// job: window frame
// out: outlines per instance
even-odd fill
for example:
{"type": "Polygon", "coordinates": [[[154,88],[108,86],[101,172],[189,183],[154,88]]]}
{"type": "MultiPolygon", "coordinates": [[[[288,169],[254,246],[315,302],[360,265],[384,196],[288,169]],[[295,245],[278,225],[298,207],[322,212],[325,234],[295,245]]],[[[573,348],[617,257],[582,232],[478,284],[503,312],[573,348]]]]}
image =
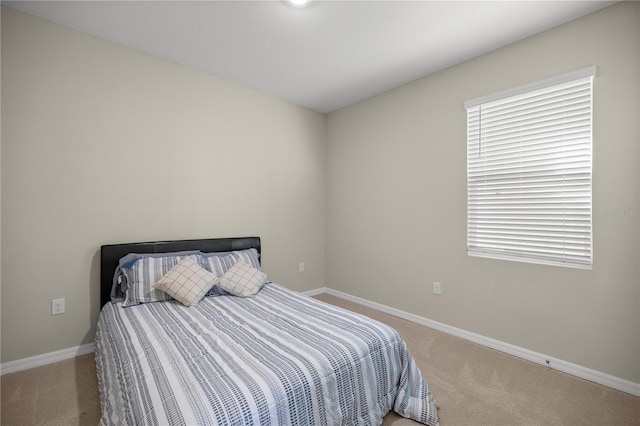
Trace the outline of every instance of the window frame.
{"type": "MultiPolygon", "coordinates": [[[[467,254],[473,256],[586,269],[593,269],[593,82],[596,73],[595,65],[560,75],[467,101],[464,105],[467,112],[467,254]],[[565,135],[566,130],[549,142],[540,142],[535,138],[540,136],[513,136],[511,129],[508,137],[500,134],[499,125],[504,128],[533,129],[533,125],[525,123],[518,127],[513,124],[538,120],[532,133],[537,133],[541,119],[534,117],[537,113],[532,114],[535,96],[566,93],[574,84],[588,84],[588,102],[584,102],[585,94],[580,105],[588,103],[589,111],[581,113],[580,118],[588,117],[588,125],[581,124],[581,133],[574,145],[581,151],[567,155],[580,157],[580,169],[582,180],[574,177],[579,175],[565,161],[565,154],[574,148],[566,148],[571,137],[565,135]],[[564,175],[580,183],[565,182],[565,178],[555,178],[552,184],[533,183],[533,172],[524,174],[532,168],[522,164],[534,164],[531,147],[524,148],[527,144],[545,147],[539,150],[543,155],[536,155],[536,180],[547,180],[558,172],[548,173],[544,170],[558,165],[551,165],[553,148],[564,154],[555,162],[564,164],[564,175]],[[532,213],[524,219],[525,213],[534,212],[535,204],[550,205],[551,211],[562,205],[561,219],[554,221],[532,213]],[[507,169],[520,171],[506,184],[496,184],[498,171],[502,173],[507,169]],[[488,160],[480,161],[482,148],[486,145],[488,160]],[[567,211],[581,213],[567,220],[567,211]],[[511,105],[515,105],[508,115],[502,113],[511,105]],[[499,185],[508,185],[508,190],[503,192],[499,185]],[[486,138],[483,120],[489,130],[486,138]],[[490,111],[482,113],[483,106],[490,111]],[[536,252],[538,243],[542,251],[536,252]],[[519,111],[529,111],[529,116],[519,111]],[[497,151],[509,153],[497,155],[497,151]],[[471,149],[478,157],[474,159],[471,149]]],[[[565,109],[566,102],[554,101],[553,105],[560,105],[559,112],[553,114],[555,127],[568,128],[565,109]]],[[[541,206],[537,212],[543,212],[541,206]]]]}

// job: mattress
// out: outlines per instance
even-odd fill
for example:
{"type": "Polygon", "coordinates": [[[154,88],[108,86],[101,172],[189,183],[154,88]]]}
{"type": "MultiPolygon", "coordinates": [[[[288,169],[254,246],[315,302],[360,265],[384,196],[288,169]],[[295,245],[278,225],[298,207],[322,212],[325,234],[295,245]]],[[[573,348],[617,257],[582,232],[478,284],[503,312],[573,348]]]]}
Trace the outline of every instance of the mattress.
{"type": "Polygon", "coordinates": [[[113,425],[379,425],[390,409],[405,417],[430,425],[439,424],[435,402],[427,384],[404,342],[394,329],[370,318],[299,294],[274,283],[267,283],[255,297],[247,298],[228,296],[206,297],[195,307],[186,307],[173,300],[123,308],[121,303],[107,303],[100,313],[96,336],[96,360],[102,411],[102,424],[113,425]]]}

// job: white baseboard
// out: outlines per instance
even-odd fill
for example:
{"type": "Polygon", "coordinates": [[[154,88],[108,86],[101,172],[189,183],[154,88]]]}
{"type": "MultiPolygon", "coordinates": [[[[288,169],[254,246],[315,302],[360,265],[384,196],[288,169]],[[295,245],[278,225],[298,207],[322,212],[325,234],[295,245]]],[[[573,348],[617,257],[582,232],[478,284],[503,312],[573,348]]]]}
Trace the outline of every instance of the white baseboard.
{"type": "MultiPolygon", "coordinates": [[[[484,336],[435,321],[375,302],[326,287],[316,289],[303,292],[306,296],[313,296],[325,293],[402,318],[481,345],[539,364],[636,396],[640,396],[640,384],[575,364],[484,336]]],[[[93,352],[95,348],[94,342],[80,346],[69,348],[0,364],[0,375],[11,373],[53,363],[93,352]]]]}
{"type": "Polygon", "coordinates": [[[326,287],[323,287],[303,292],[301,293],[307,296],[314,296],[325,293],[328,293],[328,289],[326,287]]]}
{"type": "Polygon", "coordinates": [[[539,364],[627,393],[636,396],[640,396],[640,384],[559,359],[468,331],[454,327],[372,301],[326,287],[306,292],[314,295],[325,293],[402,318],[475,343],[539,364]]]}
{"type": "Polygon", "coordinates": [[[94,352],[95,346],[94,342],[84,345],[60,350],[26,358],[13,361],[5,362],[0,365],[0,375],[16,372],[53,363],[72,358],[82,355],[94,352]]]}
{"type": "MultiPolygon", "coordinates": [[[[0,375],[8,374],[61,361],[82,355],[94,352],[95,348],[95,343],[91,343],[83,345],[60,350],[13,361],[11,361],[0,364],[0,375]]],[[[324,287],[304,292],[302,293],[309,296],[314,296],[320,294],[325,293],[327,289],[324,287]]]]}

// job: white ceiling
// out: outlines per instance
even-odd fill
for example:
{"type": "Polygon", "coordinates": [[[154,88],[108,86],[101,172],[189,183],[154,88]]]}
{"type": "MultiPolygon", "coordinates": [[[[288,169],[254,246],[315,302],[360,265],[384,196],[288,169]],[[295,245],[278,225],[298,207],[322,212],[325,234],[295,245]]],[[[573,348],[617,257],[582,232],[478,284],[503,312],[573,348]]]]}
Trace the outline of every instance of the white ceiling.
{"type": "Polygon", "coordinates": [[[614,3],[610,1],[313,1],[305,8],[296,8],[283,1],[268,1],[43,1],[2,2],[13,8],[63,25],[284,99],[320,112],[330,112],[582,16],[614,3]]]}

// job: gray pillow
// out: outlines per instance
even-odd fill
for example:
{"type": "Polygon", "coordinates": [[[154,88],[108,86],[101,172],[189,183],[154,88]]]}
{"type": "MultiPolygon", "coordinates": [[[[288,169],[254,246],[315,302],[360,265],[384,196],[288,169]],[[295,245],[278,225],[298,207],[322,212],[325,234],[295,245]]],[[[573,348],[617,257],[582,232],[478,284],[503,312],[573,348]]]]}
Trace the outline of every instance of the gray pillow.
{"type": "MultiPolygon", "coordinates": [[[[185,251],[162,253],[130,253],[121,258],[120,258],[118,267],[117,267],[114,275],[113,284],[111,295],[113,303],[114,296],[121,296],[123,301],[128,288],[127,275],[124,271],[125,269],[129,269],[140,259],[150,257],[180,256],[195,255],[201,253],[195,249],[190,251],[185,251]],[[116,288],[119,283],[119,290],[116,288]]],[[[205,267],[203,259],[199,259],[201,266],[205,267]]]]}
{"type": "MultiPolygon", "coordinates": [[[[183,258],[189,257],[204,267],[204,262],[198,250],[188,251],[162,253],[130,253],[121,258],[116,272],[118,276],[114,278],[114,285],[118,285],[115,281],[120,280],[120,290],[119,295],[124,297],[123,307],[171,299],[167,294],[159,290],[154,289],[151,285],[163,276],[183,258]]],[[[116,299],[119,292],[116,291],[116,299]]]]}
{"type": "MultiPolygon", "coordinates": [[[[246,263],[259,270],[261,270],[259,259],[259,254],[255,248],[243,250],[222,252],[201,253],[204,261],[204,267],[213,273],[218,277],[220,277],[235,264],[238,260],[242,260],[246,263]]],[[[230,294],[219,285],[215,284],[205,296],[210,297],[230,294]]]]}

